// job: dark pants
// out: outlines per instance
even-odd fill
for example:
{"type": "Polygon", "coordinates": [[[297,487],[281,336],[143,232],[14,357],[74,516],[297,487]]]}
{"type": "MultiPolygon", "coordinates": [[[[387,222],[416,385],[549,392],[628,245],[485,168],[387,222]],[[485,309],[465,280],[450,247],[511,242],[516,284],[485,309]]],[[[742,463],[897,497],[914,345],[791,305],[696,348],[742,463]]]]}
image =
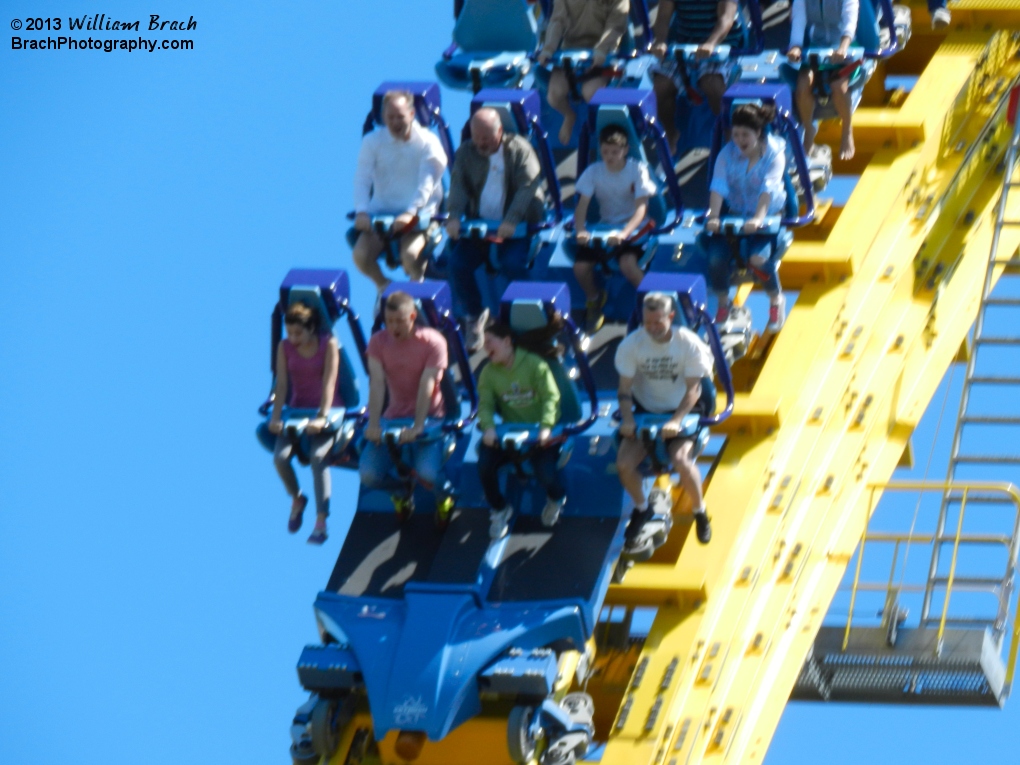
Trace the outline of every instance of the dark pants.
{"type": "Polygon", "coordinates": [[[451,255],[449,269],[450,283],[460,316],[479,317],[483,309],[483,300],[475,275],[476,270],[488,262],[491,247],[496,247],[499,270],[506,279],[510,281],[526,279],[530,242],[529,238],[511,239],[495,245],[485,240],[462,238],[457,242],[451,255]]]}
{"type": "MultiPolygon", "coordinates": [[[[498,474],[499,468],[511,461],[508,455],[501,449],[487,446],[483,443],[480,447],[478,462],[479,477],[487,500],[494,510],[503,510],[507,503],[500,489],[498,474]]],[[[529,460],[537,482],[544,488],[548,498],[558,502],[566,496],[566,490],[563,485],[561,472],[557,467],[560,451],[559,445],[542,448],[535,448],[529,460]]]]}
{"type": "MultiPolygon", "coordinates": [[[[737,253],[727,236],[702,234],[698,241],[708,257],[707,275],[710,288],[717,292],[728,292],[730,285],[730,278],[734,268],[734,260],[737,253]]],[[[765,278],[762,284],[767,293],[774,294],[780,291],[775,237],[768,235],[749,235],[736,238],[740,259],[749,266],[751,256],[761,256],[766,262],[761,266],[756,268],[765,278]]]]}
{"type": "Polygon", "coordinates": [[[930,13],[933,13],[939,9],[947,7],[947,0],[927,0],[928,9],[930,13]]]}

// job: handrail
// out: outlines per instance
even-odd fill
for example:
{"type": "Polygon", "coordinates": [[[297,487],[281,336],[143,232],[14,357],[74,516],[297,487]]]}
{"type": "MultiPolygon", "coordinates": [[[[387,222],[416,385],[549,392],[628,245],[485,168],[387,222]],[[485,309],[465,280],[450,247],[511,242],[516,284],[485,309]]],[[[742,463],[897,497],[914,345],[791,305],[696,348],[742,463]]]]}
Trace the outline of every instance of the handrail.
{"type": "MultiPolygon", "coordinates": [[[[956,623],[961,620],[947,616],[956,576],[960,543],[1004,544],[1011,550],[1002,582],[1007,582],[1015,575],[1020,549],[1020,490],[1012,482],[970,481],[891,481],[869,484],[869,504],[858,552],[842,646],[842,651],[848,648],[858,591],[882,591],[875,585],[862,585],[860,577],[867,542],[895,543],[897,552],[901,542],[911,543],[916,541],[939,545],[952,543],[953,549],[948,576],[939,577],[939,583],[944,583],[945,594],[939,619],[935,646],[936,656],[941,653],[947,623],[956,623]],[[876,496],[886,491],[933,493],[950,496],[960,504],[956,532],[950,536],[938,531],[928,534],[882,532],[869,535],[868,530],[876,503],[876,496]],[[984,533],[973,541],[962,532],[968,499],[973,501],[976,495],[999,494],[1003,503],[1011,502],[1016,512],[1012,538],[984,533]]],[[[1010,689],[1016,666],[1020,639],[1020,610],[1014,613],[1012,635],[1008,653],[1005,686],[1006,692],[1010,689]]],[[[1008,615],[1009,603],[1002,600],[1012,598],[1011,588],[1005,587],[999,595],[1000,615],[1008,615]]],[[[892,572],[885,592],[892,593],[892,572]]],[[[984,620],[967,618],[964,622],[978,624],[984,620]]],[[[898,558],[894,553],[892,564],[894,572],[898,558]]],[[[900,585],[894,589],[913,591],[900,585]]],[[[960,577],[965,582],[971,577],[960,577]]]]}

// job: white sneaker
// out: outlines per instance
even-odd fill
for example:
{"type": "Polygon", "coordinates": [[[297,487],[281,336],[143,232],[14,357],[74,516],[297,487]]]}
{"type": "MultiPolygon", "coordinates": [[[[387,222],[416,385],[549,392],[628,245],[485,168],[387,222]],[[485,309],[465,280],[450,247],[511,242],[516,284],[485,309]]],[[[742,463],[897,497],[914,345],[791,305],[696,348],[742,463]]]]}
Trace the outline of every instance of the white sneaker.
{"type": "Polygon", "coordinates": [[[671,513],[672,509],[672,502],[670,494],[665,490],[656,485],[652,489],[649,493],[648,498],[648,508],[656,515],[667,515],[671,513]]]}
{"type": "Polygon", "coordinates": [[[548,498],[541,515],[541,520],[544,527],[551,527],[555,525],[559,518],[566,501],[566,497],[559,500],[555,500],[548,498]]]}
{"type": "Polygon", "coordinates": [[[490,539],[497,540],[508,534],[509,524],[513,511],[509,504],[502,510],[490,510],[490,539]]]}
{"type": "Polygon", "coordinates": [[[931,15],[931,23],[932,29],[937,31],[946,29],[951,24],[951,12],[945,7],[936,9],[931,15]]]}

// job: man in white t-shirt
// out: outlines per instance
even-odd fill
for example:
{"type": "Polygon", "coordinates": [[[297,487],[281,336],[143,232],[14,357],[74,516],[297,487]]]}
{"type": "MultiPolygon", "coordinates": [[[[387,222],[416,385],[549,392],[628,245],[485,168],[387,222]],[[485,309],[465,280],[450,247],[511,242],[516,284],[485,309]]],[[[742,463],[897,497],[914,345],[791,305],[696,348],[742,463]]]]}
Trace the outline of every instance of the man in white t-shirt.
{"type": "Polygon", "coordinates": [[[688,328],[672,326],[675,310],[672,297],[664,293],[654,292],[646,295],[643,304],[643,326],[625,338],[617,349],[615,364],[620,377],[618,396],[622,419],[616,467],[622,484],[634,502],[634,513],[627,531],[628,543],[632,540],[644,524],[655,516],[669,514],[672,504],[667,493],[656,487],[646,499],[639,467],[648,455],[644,444],[636,438],[635,412],[674,415],[661,428],[670,460],[686,493],[692,499],[698,541],[706,545],[711,537],[711,526],[704,507],[700,474],[692,456],[693,440],[678,437],[684,416],[690,413],[701,396],[701,380],[713,372],[713,358],[710,348],[688,328]]]}
{"type": "Polygon", "coordinates": [[[371,229],[371,215],[380,214],[394,215],[393,232],[407,231],[398,237],[401,263],[410,280],[420,281],[424,278],[425,262],[422,256],[426,242],[425,233],[443,198],[442,177],[448,161],[445,152],[437,135],[415,122],[414,95],[405,91],[389,91],[383,96],[382,116],[385,127],[377,129],[363,137],[354,181],[355,229],[358,235],[353,248],[353,260],[360,270],[373,281],[380,292],[389,284],[377,261],[385,246],[384,239],[371,229]]]}

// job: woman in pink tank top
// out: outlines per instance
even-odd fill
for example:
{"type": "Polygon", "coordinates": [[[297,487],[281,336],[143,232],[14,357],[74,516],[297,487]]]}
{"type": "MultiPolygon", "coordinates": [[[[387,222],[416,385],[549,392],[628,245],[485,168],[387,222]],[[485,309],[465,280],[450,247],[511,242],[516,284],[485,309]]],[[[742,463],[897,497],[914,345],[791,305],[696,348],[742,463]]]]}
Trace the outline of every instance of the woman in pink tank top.
{"type": "Polygon", "coordinates": [[[333,334],[322,334],[320,314],[302,302],[289,307],[285,315],[286,338],[278,344],[276,355],[276,385],[273,408],[268,427],[276,437],[274,463],[292,501],[288,530],[295,534],[300,528],[308,499],[301,491],[291,462],[298,439],[284,432],[281,415],[284,404],[293,409],[315,409],[317,414],[306,427],[310,448],[309,460],[313,475],[317,514],[315,527],[308,542],[321,545],[327,538],[326,530],[331,484],[326,461],[334,444],[335,434],[323,431],[327,424],[327,416],[332,406],[343,406],[337,387],[339,364],[339,346],[333,334]]]}

